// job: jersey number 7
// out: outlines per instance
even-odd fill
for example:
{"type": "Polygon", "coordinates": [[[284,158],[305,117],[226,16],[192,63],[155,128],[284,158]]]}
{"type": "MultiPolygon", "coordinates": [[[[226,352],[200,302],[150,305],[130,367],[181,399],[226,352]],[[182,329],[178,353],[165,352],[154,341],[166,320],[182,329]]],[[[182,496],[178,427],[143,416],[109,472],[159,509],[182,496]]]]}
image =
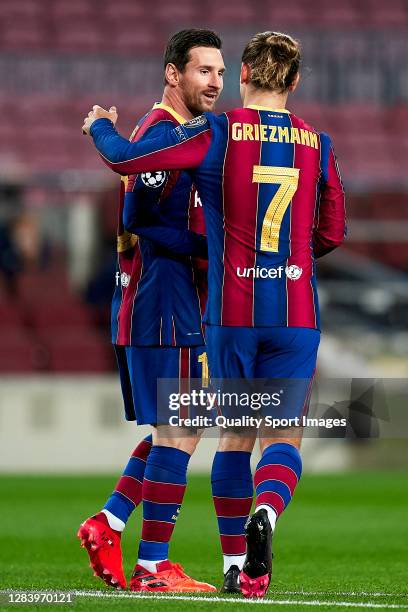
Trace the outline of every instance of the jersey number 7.
{"type": "Polygon", "coordinates": [[[252,183],[266,183],[279,185],[278,189],[271,201],[265,214],[262,225],[260,250],[264,251],[275,252],[279,252],[279,235],[283,217],[298,187],[299,177],[299,169],[293,168],[266,166],[253,166],[252,183]]]}

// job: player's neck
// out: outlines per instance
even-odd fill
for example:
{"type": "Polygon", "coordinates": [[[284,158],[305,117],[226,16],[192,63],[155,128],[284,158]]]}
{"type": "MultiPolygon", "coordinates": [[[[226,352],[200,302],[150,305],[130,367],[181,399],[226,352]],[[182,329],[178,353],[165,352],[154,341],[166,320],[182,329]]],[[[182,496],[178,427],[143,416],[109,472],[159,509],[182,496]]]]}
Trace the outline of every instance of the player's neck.
{"type": "Polygon", "coordinates": [[[187,120],[191,120],[194,116],[189,110],[182,99],[180,97],[176,90],[169,87],[165,87],[163,94],[162,100],[162,104],[170,107],[177,113],[183,117],[187,120]]]}
{"type": "Polygon", "coordinates": [[[251,105],[274,109],[285,109],[287,101],[288,93],[276,93],[268,91],[256,89],[248,88],[244,95],[243,106],[247,107],[251,105]]]}

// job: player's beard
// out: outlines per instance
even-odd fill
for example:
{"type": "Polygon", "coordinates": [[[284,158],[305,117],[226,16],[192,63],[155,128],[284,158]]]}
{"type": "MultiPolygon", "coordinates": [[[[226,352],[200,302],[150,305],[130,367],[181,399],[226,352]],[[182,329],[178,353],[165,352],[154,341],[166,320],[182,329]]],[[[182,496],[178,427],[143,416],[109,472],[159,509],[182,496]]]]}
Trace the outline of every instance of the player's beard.
{"type": "Polygon", "coordinates": [[[208,90],[197,92],[185,92],[185,101],[186,105],[189,110],[194,116],[198,116],[204,112],[212,112],[214,109],[217,100],[219,96],[219,92],[215,92],[208,90]],[[212,98],[211,99],[204,94],[211,94],[212,98]]]}

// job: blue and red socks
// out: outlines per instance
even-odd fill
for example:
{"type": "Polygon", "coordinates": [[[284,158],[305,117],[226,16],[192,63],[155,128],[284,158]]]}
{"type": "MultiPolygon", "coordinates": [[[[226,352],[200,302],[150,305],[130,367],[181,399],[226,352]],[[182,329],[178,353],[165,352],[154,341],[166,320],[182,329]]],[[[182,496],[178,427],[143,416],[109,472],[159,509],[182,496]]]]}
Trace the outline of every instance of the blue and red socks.
{"type": "Polygon", "coordinates": [[[240,451],[217,451],[214,457],[211,475],[212,491],[214,504],[217,517],[224,563],[224,575],[234,564],[241,570],[245,559],[246,549],[246,542],[244,532],[244,527],[251,509],[253,498],[253,484],[250,463],[251,453],[240,451]]]}
{"type": "Polygon", "coordinates": [[[301,476],[302,470],[302,462],[300,454],[296,447],[287,443],[275,443],[264,449],[262,456],[257,466],[254,478],[254,482],[256,490],[256,511],[263,508],[268,512],[268,517],[271,524],[272,530],[275,528],[276,520],[288,505],[293,495],[296,486],[301,476]]]}
{"type": "Polygon", "coordinates": [[[186,477],[190,455],[183,451],[172,447],[158,446],[153,446],[148,457],[144,476],[142,493],[143,499],[143,520],[141,540],[139,545],[138,564],[142,566],[149,571],[155,572],[158,562],[168,559],[169,542],[173,532],[175,524],[179,514],[187,482],[186,477]]]}
{"type": "Polygon", "coordinates": [[[106,516],[109,526],[116,531],[123,531],[129,517],[133,511],[140,503],[142,499],[142,488],[147,459],[152,448],[152,436],[150,435],[143,439],[134,450],[124,471],[116,486],[114,491],[103,508],[102,513],[106,516]]]}

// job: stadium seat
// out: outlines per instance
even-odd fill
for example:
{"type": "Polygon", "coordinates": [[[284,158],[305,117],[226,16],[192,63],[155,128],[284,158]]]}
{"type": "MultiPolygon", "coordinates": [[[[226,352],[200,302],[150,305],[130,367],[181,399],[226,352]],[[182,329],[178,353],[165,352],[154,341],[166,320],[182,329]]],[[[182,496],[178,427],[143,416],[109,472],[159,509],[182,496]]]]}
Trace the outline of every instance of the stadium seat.
{"type": "Polygon", "coordinates": [[[151,12],[147,4],[130,0],[115,0],[115,2],[104,2],[100,8],[100,17],[108,24],[135,23],[140,19],[152,17],[151,12]]]}
{"type": "Polygon", "coordinates": [[[169,34],[170,36],[173,32],[171,30],[177,31],[185,27],[197,26],[197,23],[203,22],[202,8],[198,2],[191,2],[191,0],[179,0],[172,5],[171,10],[169,10],[168,3],[166,0],[158,0],[155,5],[156,7],[156,18],[160,20],[164,29],[168,29],[169,23],[171,27],[169,34]]]}
{"type": "Polygon", "coordinates": [[[357,103],[350,102],[346,104],[327,105],[325,113],[331,130],[336,130],[339,125],[342,132],[346,131],[355,136],[360,133],[364,134],[369,133],[377,134],[384,131],[387,116],[386,109],[379,105],[370,104],[361,102],[357,103]]]}
{"type": "Polygon", "coordinates": [[[344,0],[341,2],[332,2],[328,3],[323,0],[315,0],[312,7],[311,7],[315,23],[320,26],[337,28],[340,27],[359,27],[364,26],[364,21],[362,21],[361,8],[356,0],[344,0]]]}
{"type": "Polygon", "coordinates": [[[46,366],[47,358],[42,346],[20,329],[16,328],[5,329],[1,328],[0,356],[0,372],[5,373],[14,373],[33,372],[37,370],[43,370],[46,366]]]}
{"type": "Polygon", "coordinates": [[[35,117],[35,125],[54,123],[65,124],[68,118],[73,115],[73,100],[65,95],[58,94],[51,92],[35,92],[18,100],[17,105],[15,99],[13,100],[15,112],[22,120],[29,114],[35,117]]]}
{"type": "Polygon", "coordinates": [[[72,23],[75,19],[77,25],[82,26],[88,25],[91,21],[93,23],[98,20],[98,4],[96,4],[91,0],[71,0],[67,2],[64,0],[53,0],[50,7],[50,15],[56,24],[63,22],[65,24],[68,20],[72,23]]]}
{"type": "Polygon", "coordinates": [[[397,104],[389,110],[388,115],[389,126],[391,130],[396,130],[400,134],[402,129],[405,136],[408,135],[408,104],[404,104],[400,103],[402,104],[397,104]]]}
{"type": "Polygon", "coordinates": [[[92,53],[103,52],[106,47],[106,39],[103,34],[99,29],[92,28],[88,28],[87,23],[79,23],[71,22],[70,27],[63,21],[58,23],[58,26],[55,31],[55,46],[58,51],[76,53],[92,53]]]}
{"type": "Polygon", "coordinates": [[[0,23],[3,24],[10,20],[27,19],[35,17],[39,18],[44,15],[44,9],[46,9],[46,2],[34,2],[31,0],[20,0],[17,2],[14,0],[3,0],[0,4],[0,23]]]}
{"type": "Polygon", "coordinates": [[[119,25],[112,39],[112,50],[116,53],[123,55],[131,55],[135,53],[158,54],[162,52],[166,37],[150,20],[144,22],[138,21],[134,23],[130,22],[119,25]]]}
{"type": "Polygon", "coordinates": [[[41,22],[37,21],[21,20],[23,21],[14,21],[3,26],[0,38],[0,47],[5,50],[9,51],[20,50],[40,50],[45,47],[46,36],[46,32],[41,22]]]}
{"type": "Polygon", "coordinates": [[[78,329],[82,328],[88,330],[92,325],[93,319],[91,310],[84,304],[71,298],[63,301],[54,299],[44,302],[33,303],[28,310],[28,320],[33,328],[39,330],[47,330],[60,329],[64,327],[78,329]]]}
{"type": "Polygon", "coordinates": [[[49,369],[54,372],[107,372],[113,370],[114,366],[114,353],[107,334],[106,337],[90,332],[78,331],[74,328],[57,331],[55,329],[53,333],[41,335],[41,341],[46,348],[49,356],[49,369]]]}
{"type": "Polygon", "coordinates": [[[381,0],[365,0],[365,13],[368,25],[376,27],[385,28],[393,27],[402,28],[407,27],[408,23],[408,7],[405,0],[390,0],[385,3],[381,0]]]}
{"type": "Polygon", "coordinates": [[[0,310],[0,337],[5,329],[17,329],[21,330],[24,325],[24,313],[18,301],[12,302],[11,300],[5,301],[1,295],[0,310]]]}
{"type": "Polygon", "coordinates": [[[314,128],[321,131],[328,129],[327,114],[327,105],[315,103],[308,103],[294,98],[288,106],[289,110],[301,118],[314,128]]]}
{"type": "Polygon", "coordinates": [[[233,3],[221,3],[216,0],[212,0],[207,5],[208,17],[211,22],[223,25],[227,24],[230,25],[238,24],[243,25],[253,22],[257,15],[254,4],[245,0],[237,0],[233,3]]]}
{"type": "Polygon", "coordinates": [[[8,144],[16,138],[16,133],[15,124],[11,123],[7,118],[1,117],[0,120],[0,150],[4,148],[5,150],[9,150],[10,145],[8,144]]]}
{"type": "Polygon", "coordinates": [[[285,27],[297,28],[311,25],[312,23],[317,24],[314,20],[314,12],[310,10],[310,7],[305,4],[300,2],[296,3],[290,3],[267,3],[262,12],[259,12],[257,16],[259,21],[265,22],[273,24],[273,29],[276,31],[281,31],[285,27]]]}
{"type": "Polygon", "coordinates": [[[19,298],[24,302],[32,303],[44,300],[53,300],[60,301],[72,295],[69,285],[66,269],[62,266],[58,266],[53,269],[41,271],[29,271],[19,274],[17,278],[17,290],[19,298]]]}

